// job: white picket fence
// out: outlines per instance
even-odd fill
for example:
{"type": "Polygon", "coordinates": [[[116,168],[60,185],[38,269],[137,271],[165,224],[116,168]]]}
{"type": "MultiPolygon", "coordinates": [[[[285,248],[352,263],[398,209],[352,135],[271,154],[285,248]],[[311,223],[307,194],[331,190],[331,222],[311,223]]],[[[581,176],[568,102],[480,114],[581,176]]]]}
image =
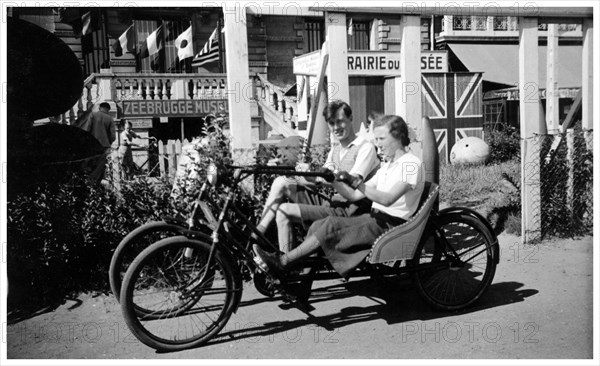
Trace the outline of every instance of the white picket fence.
{"type": "Polygon", "coordinates": [[[182,146],[191,141],[185,139],[183,142],[179,140],[168,140],[165,145],[162,141],[158,141],[158,167],[161,177],[169,176],[169,179],[173,179],[175,176],[179,159],[182,152],[182,146]]]}

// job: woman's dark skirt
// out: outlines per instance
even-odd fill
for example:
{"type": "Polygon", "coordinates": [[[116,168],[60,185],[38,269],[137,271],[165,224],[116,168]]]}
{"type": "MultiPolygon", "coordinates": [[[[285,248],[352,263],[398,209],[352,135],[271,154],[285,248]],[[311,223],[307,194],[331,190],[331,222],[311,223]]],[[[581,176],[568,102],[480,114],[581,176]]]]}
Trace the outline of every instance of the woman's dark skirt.
{"type": "Polygon", "coordinates": [[[406,221],[400,218],[391,216],[379,211],[372,211],[371,213],[350,217],[336,217],[332,216],[313,222],[307,234],[316,236],[327,258],[333,267],[342,277],[347,278],[351,271],[360,264],[369,253],[375,240],[382,234],[392,227],[399,225],[406,221]]]}

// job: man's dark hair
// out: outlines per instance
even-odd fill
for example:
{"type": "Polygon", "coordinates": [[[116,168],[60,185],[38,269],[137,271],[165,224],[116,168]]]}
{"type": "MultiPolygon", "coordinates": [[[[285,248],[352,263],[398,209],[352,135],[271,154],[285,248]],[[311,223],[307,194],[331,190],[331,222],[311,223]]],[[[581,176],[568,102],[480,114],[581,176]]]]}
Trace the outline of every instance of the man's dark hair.
{"type": "Polygon", "coordinates": [[[327,105],[323,112],[323,115],[328,123],[337,114],[338,110],[343,109],[344,113],[347,118],[352,118],[352,110],[348,103],[340,100],[334,100],[327,104],[327,105]]]}
{"type": "Polygon", "coordinates": [[[102,102],[99,106],[100,108],[104,108],[108,110],[110,110],[111,109],[110,104],[106,102],[102,102]]]}

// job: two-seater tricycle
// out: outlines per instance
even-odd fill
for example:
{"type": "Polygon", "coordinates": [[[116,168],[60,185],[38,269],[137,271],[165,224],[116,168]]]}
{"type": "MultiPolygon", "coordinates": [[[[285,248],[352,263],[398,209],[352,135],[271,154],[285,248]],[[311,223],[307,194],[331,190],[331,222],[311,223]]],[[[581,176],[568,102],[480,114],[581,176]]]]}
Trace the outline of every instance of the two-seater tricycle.
{"type": "MultiPolygon", "coordinates": [[[[244,281],[252,280],[258,291],[267,297],[280,293],[283,299],[294,302],[307,301],[313,281],[325,280],[339,277],[324,257],[318,255],[305,258],[284,274],[275,276],[261,271],[253,259],[252,243],[258,243],[264,250],[275,251],[278,246],[256,230],[256,225],[239,209],[240,187],[245,179],[258,174],[272,174],[292,176],[320,176],[330,181],[334,178],[332,172],[298,172],[291,168],[263,166],[230,166],[218,168],[211,164],[187,221],[171,219],[144,224],[127,235],[115,250],[110,267],[110,283],[115,296],[120,300],[123,315],[130,330],[143,343],[158,350],[175,351],[203,345],[219,333],[240,304],[244,281]],[[234,170],[229,183],[219,187],[219,169],[234,170]],[[210,189],[216,189],[223,193],[225,203],[219,204],[206,193],[210,189]],[[250,239],[252,232],[257,234],[256,241],[250,239]]],[[[448,311],[465,308],[477,300],[491,284],[499,258],[498,240],[489,224],[479,213],[467,208],[453,207],[438,211],[434,210],[439,188],[436,184],[426,181],[418,210],[407,222],[391,229],[376,239],[368,256],[350,277],[411,275],[418,290],[425,300],[436,308],[448,311]]]]}

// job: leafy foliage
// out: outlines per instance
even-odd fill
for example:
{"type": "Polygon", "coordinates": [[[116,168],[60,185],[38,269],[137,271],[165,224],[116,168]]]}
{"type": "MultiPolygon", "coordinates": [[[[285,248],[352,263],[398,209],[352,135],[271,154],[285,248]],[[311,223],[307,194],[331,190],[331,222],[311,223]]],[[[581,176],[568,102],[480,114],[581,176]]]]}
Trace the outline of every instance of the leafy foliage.
{"type": "Polygon", "coordinates": [[[496,164],[516,159],[520,159],[520,141],[519,132],[515,127],[503,124],[499,125],[493,125],[496,127],[487,127],[484,132],[485,142],[490,146],[490,156],[488,160],[488,164],[496,164]]]}
{"type": "MultiPolygon", "coordinates": [[[[37,187],[11,198],[8,203],[8,246],[9,310],[27,310],[59,301],[71,294],[90,291],[106,292],[109,288],[107,275],[111,257],[120,240],[129,232],[144,223],[167,216],[176,217],[186,217],[190,211],[200,185],[205,179],[211,162],[221,167],[232,162],[228,138],[217,121],[205,131],[204,141],[194,146],[200,157],[187,167],[189,173],[193,170],[197,177],[173,188],[170,182],[152,177],[138,176],[120,184],[120,189],[114,189],[116,181],[107,186],[91,184],[82,176],[74,175],[60,181],[36,182],[37,187]]],[[[238,206],[254,222],[259,216],[274,176],[255,176],[253,194],[243,193],[239,195],[238,206]]],[[[220,169],[226,174],[220,176],[223,185],[230,185],[233,171],[220,169]]],[[[223,202],[222,190],[214,189],[208,191],[215,202],[223,202]]]]}
{"type": "Polygon", "coordinates": [[[543,236],[570,237],[592,233],[593,228],[593,153],[591,149],[587,150],[585,138],[581,130],[575,130],[571,138],[564,135],[555,152],[549,151],[553,140],[558,137],[548,136],[541,136],[540,146],[542,154],[540,172],[542,178],[540,190],[541,200],[541,227],[543,236]],[[567,145],[568,139],[572,139],[571,149],[567,145]]]}

